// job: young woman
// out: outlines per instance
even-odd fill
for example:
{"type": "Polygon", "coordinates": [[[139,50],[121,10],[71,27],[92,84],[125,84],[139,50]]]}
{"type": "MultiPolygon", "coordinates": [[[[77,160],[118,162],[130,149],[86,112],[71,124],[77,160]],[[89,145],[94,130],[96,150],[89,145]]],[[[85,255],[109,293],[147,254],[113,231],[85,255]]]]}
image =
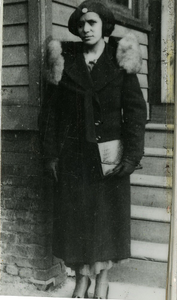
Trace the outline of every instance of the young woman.
{"type": "Polygon", "coordinates": [[[48,112],[45,120],[44,149],[44,154],[46,165],[52,172],[56,188],[55,192],[53,234],[53,254],[57,257],[63,259],[65,264],[76,271],[76,284],[73,294],[73,298],[87,298],[90,284],[89,276],[96,275],[94,298],[103,299],[108,297],[108,270],[112,267],[114,262],[130,257],[130,175],[139,163],[143,154],[145,125],[146,121],[146,107],[136,74],[141,68],[141,55],[135,37],[130,34],[117,43],[105,43],[104,37],[109,37],[114,28],[115,20],[111,11],[104,5],[98,1],[86,0],[74,11],[69,20],[68,25],[70,32],[81,38],[81,42],[67,42],[61,44],[56,41],[50,41],[48,49],[48,92],[46,97],[48,101],[48,112]]]}

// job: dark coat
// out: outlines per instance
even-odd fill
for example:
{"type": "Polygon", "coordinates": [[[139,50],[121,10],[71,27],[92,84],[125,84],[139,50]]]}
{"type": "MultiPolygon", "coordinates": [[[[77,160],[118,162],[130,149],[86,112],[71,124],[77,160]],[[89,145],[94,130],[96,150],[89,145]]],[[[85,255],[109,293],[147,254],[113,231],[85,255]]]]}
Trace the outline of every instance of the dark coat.
{"type": "Polygon", "coordinates": [[[146,116],[146,107],[136,74],[129,73],[117,63],[116,56],[117,49],[111,45],[106,45],[105,49],[90,74],[83,58],[81,43],[67,43],[62,46],[62,54],[64,58],[64,67],[61,79],[58,85],[49,84],[47,94],[48,102],[44,134],[44,159],[58,159],[58,173],[59,181],[56,185],[56,195],[54,203],[54,226],[53,251],[54,255],[64,259],[66,264],[87,263],[109,260],[119,260],[130,256],[130,186],[129,175],[122,178],[115,176],[108,178],[103,178],[100,166],[100,160],[97,143],[118,139],[122,139],[124,147],[123,157],[132,160],[135,164],[139,162],[143,154],[146,116]]]}

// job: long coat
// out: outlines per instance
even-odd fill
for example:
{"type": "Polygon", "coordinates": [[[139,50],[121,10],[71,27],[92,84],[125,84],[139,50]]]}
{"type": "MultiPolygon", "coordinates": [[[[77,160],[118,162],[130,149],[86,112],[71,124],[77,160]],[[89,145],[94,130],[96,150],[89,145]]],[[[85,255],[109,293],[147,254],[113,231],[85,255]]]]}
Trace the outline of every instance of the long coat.
{"type": "MultiPolygon", "coordinates": [[[[143,154],[146,116],[146,106],[142,94],[137,76],[134,74],[140,59],[135,49],[135,56],[129,51],[125,59],[124,44],[120,41],[118,49],[114,44],[107,44],[104,51],[89,74],[82,52],[82,43],[63,43],[60,55],[57,51],[56,42],[50,44],[49,63],[51,62],[54,73],[49,75],[52,80],[48,85],[48,90],[46,96],[48,100],[45,112],[45,122],[41,123],[44,130],[44,156],[46,160],[58,159],[58,181],[55,185],[53,240],[53,254],[65,261],[66,265],[81,264],[89,264],[99,261],[111,260],[115,261],[130,257],[130,179],[128,175],[121,178],[117,176],[103,177],[97,143],[100,143],[117,139],[121,139],[123,143],[123,157],[132,160],[135,164],[139,162],[143,154]],[[125,71],[125,65],[129,66],[125,71]],[[60,75],[56,75],[59,69],[60,75]],[[123,56],[121,61],[122,52],[123,56]]],[[[132,39],[131,35],[128,39],[131,45],[132,39]]],[[[134,47],[129,45],[129,50],[134,47]]]]}

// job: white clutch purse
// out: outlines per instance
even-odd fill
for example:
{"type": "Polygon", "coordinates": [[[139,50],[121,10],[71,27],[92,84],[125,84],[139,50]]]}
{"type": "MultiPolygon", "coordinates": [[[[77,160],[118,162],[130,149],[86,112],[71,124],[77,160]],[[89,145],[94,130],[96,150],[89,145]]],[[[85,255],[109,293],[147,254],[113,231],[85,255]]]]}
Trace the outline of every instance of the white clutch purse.
{"type": "Polygon", "coordinates": [[[114,168],[120,163],[122,158],[123,152],[123,145],[121,140],[112,140],[114,141],[110,141],[102,143],[98,143],[98,147],[100,155],[101,160],[101,164],[102,170],[104,176],[108,175],[112,173],[114,168]]]}

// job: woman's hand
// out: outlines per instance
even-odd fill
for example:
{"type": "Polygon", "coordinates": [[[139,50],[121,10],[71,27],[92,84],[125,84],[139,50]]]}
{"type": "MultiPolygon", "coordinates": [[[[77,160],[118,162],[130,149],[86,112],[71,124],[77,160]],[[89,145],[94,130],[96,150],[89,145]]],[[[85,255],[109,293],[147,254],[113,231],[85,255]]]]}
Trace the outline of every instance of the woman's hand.
{"type": "Polygon", "coordinates": [[[49,161],[45,164],[45,168],[47,172],[48,171],[51,175],[52,173],[52,177],[54,177],[57,183],[58,181],[57,173],[58,163],[58,158],[57,159],[53,159],[53,160],[49,161]]]}
{"type": "Polygon", "coordinates": [[[123,160],[118,166],[117,165],[113,171],[113,174],[117,174],[118,177],[121,177],[132,174],[134,171],[136,167],[136,166],[135,162],[131,161],[127,159],[123,160]]]}

